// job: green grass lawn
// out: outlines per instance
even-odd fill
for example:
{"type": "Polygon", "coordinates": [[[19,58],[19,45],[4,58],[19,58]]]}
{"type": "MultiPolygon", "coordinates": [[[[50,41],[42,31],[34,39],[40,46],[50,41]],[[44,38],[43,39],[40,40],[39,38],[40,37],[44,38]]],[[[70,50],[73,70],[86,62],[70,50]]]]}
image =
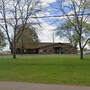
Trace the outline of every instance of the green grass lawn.
{"type": "Polygon", "coordinates": [[[86,56],[82,62],[79,58],[79,56],[49,56],[45,57],[43,56],[41,57],[37,57],[25,58],[19,59],[19,58],[15,60],[11,59],[0,59],[0,81],[12,81],[27,82],[40,83],[59,84],[76,85],[83,85],[90,86],[90,56],[86,56]]]}

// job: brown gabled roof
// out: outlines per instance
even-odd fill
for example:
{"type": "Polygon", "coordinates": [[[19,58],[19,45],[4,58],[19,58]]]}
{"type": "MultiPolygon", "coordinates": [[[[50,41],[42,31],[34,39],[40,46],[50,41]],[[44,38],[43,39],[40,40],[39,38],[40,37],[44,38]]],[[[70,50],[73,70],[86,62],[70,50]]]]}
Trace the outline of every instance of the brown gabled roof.
{"type": "MultiPolygon", "coordinates": [[[[32,49],[39,48],[44,48],[52,46],[57,47],[59,46],[57,45],[66,45],[73,46],[69,43],[38,43],[34,42],[34,43],[29,44],[31,43],[24,43],[24,46],[23,44],[24,48],[32,49]]],[[[17,48],[21,48],[23,46],[20,44],[21,43],[17,44],[17,48]]]]}
{"type": "MultiPolygon", "coordinates": [[[[23,47],[28,49],[29,47],[31,49],[38,48],[38,43],[33,43],[35,42],[31,43],[25,43],[24,42],[23,47]]],[[[16,46],[16,48],[22,48],[22,44],[20,43],[19,42],[16,46]]]]}
{"type": "Polygon", "coordinates": [[[54,47],[58,47],[58,45],[68,45],[72,47],[73,46],[69,43],[39,43],[38,48],[43,48],[53,46],[54,47]]]}

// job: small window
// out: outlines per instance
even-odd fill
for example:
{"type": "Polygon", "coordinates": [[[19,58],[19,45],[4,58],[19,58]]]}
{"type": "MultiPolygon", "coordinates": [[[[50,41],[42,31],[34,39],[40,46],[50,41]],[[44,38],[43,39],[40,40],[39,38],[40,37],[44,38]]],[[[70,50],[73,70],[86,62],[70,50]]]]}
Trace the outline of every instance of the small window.
{"type": "Polygon", "coordinates": [[[42,48],[40,51],[41,52],[43,52],[42,48]]]}
{"type": "Polygon", "coordinates": [[[43,52],[47,52],[47,50],[43,50],[43,52]]]}

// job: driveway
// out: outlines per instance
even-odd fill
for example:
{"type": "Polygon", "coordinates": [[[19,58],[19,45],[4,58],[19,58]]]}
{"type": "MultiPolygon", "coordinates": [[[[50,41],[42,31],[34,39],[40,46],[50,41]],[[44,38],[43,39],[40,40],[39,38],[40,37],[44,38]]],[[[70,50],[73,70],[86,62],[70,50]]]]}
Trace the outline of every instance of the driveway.
{"type": "Polygon", "coordinates": [[[30,83],[16,82],[0,82],[0,90],[90,90],[90,87],[74,86],[69,86],[63,85],[49,84],[38,84],[30,83]]]}

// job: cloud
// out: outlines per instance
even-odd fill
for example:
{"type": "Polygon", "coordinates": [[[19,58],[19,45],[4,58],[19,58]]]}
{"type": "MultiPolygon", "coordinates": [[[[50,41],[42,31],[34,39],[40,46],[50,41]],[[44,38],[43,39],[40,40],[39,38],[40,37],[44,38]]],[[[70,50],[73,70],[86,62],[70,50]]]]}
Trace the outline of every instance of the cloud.
{"type": "Polygon", "coordinates": [[[67,39],[65,38],[60,38],[60,36],[57,36],[55,35],[56,31],[55,32],[56,28],[56,27],[52,25],[50,25],[41,19],[40,18],[40,22],[42,22],[41,26],[42,24],[42,27],[38,28],[37,32],[38,34],[39,40],[42,42],[49,42],[53,43],[53,32],[54,34],[54,42],[63,42],[61,43],[66,42],[67,42],[67,39]]]}
{"type": "Polygon", "coordinates": [[[41,19],[38,20],[41,22],[41,26],[43,27],[39,27],[37,31],[39,39],[41,42],[52,42],[52,30],[57,28],[54,26],[49,25],[49,24],[41,19]]]}
{"type": "Polygon", "coordinates": [[[57,2],[56,1],[56,0],[41,0],[42,6],[46,7],[46,5],[47,7],[49,3],[57,2]]]}

